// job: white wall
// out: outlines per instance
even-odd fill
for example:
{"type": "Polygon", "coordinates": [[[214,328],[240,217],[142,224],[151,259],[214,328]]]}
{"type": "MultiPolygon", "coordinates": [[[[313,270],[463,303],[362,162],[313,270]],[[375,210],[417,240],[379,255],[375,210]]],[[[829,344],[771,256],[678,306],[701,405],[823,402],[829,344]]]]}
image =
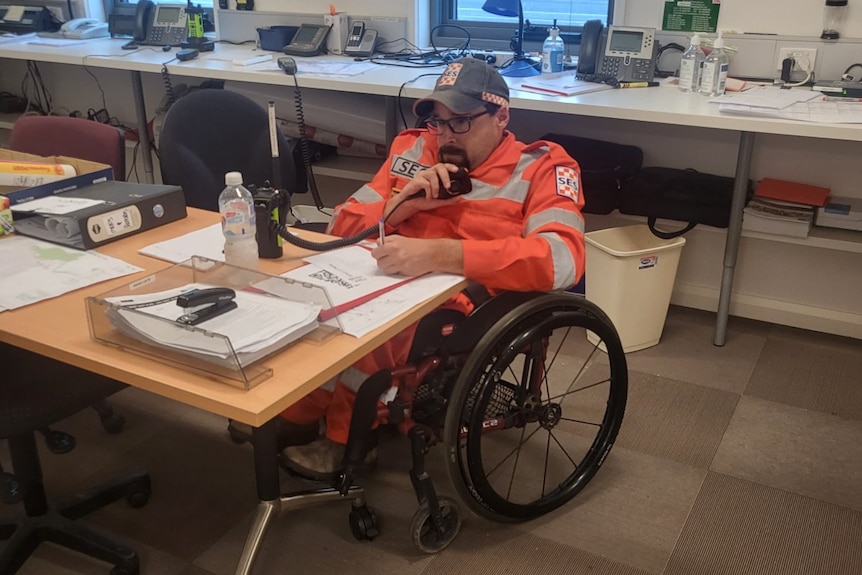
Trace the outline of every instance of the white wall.
{"type": "MultiPolygon", "coordinates": [[[[722,0],[719,18],[719,28],[742,33],[780,34],[784,35],[818,37],[822,31],[824,4],[823,0],[722,0]]],[[[625,25],[660,27],[662,19],[664,0],[627,0],[625,8],[625,25]]],[[[851,1],[847,8],[842,37],[862,38],[862,3],[851,1]]]]}

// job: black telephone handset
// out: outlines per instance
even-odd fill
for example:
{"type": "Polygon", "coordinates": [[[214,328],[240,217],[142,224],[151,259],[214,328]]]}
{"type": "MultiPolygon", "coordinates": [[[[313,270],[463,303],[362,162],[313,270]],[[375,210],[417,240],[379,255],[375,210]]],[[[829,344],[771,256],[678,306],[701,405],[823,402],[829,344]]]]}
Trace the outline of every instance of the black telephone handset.
{"type": "Polygon", "coordinates": [[[151,26],[155,4],[152,0],[139,0],[135,13],[133,37],[135,41],[144,41],[147,36],[147,29],[151,26]]]}
{"type": "Polygon", "coordinates": [[[618,26],[609,26],[606,30],[599,20],[586,21],[582,32],[577,71],[577,77],[588,80],[608,83],[653,81],[656,63],[658,46],[655,40],[655,29],[649,28],[618,26]]]}
{"type": "Polygon", "coordinates": [[[599,46],[603,29],[603,23],[599,20],[590,20],[585,23],[582,31],[579,52],[577,70],[577,75],[587,75],[594,74],[598,57],[599,46]]]}
{"type": "Polygon", "coordinates": [[[444,188],[440,187],[438,198],[441,199],[449,199],[459,195],[463,195],[472,191],[472,183],[469,175],[466,169],[460,166],[456,173],[450,173],[450,186],[448,190],[444,188]]]}

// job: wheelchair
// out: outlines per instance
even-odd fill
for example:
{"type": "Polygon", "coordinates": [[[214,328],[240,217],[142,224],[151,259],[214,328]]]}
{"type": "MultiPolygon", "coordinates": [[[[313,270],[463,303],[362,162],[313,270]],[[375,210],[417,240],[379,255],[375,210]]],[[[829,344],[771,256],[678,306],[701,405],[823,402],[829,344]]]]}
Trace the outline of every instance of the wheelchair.
{"type": "MultiPolygon", "coordinates": [[[[425,467],[425,457],[431,447],[443,443],[448,477],[461,500],[477,515],[499,522],[522,522],[544,515],[570,501],[585,487],[600,468],[613,445],[624,416],[628,384],[626,359],[616,329],[601,309],[581,296],[568,293],[523,293],[507,292],[484,301],[467,317],[452,310],[438,310],[420,321],[406,365],[372,374],[358,390],[344,460],[344,470],[335,487],[345,497],[355,488],[354,479],[363,466],[376,420],[395,426],[410,439],[412,462],[410,476],[419,506],[411,521],[410,538],[421,551],[434,554],[449,545],[460,531],[462,516],[458,501],[438,494],[425,467]],[[395,398],[382,405],[380,397],[393,386],[397,388],[395,398]]],[[[364,503],[352,509],[349,521],[354,538],[371,540],[379,533],[376,515],[364,503]]]]}

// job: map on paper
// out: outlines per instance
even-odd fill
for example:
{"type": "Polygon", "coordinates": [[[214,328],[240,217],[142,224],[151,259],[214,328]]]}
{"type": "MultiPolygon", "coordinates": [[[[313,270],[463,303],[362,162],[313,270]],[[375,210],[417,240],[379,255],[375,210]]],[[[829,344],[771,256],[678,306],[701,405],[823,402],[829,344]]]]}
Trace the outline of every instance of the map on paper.
{"type": "Polygon", "coordinates": [[[81,251],[22,236],[14,236],[0,241],[0,276],[3,280],[0,284],[0,309],[14,309],[55,297],[86,286],[137,272],[143,269],[120,260],[91,251],[81,251]]]}

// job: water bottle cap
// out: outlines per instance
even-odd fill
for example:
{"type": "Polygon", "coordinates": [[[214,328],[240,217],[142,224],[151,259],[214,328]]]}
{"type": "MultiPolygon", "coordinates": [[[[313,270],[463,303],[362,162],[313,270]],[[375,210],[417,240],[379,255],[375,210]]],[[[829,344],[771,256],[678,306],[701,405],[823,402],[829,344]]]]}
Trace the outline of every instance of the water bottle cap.
{"type": "Polygon", "coordinates": [[[720,34],[719,33],[718,39],[717,37],[712,46],[716,49],[723,49],[725,44],[724,40],[720,34]]]}
{"type": "Polygon", "coordinates": [[[243,181],[242,174],[239,172],[233,171],[235,172],[229,172],[225,174],[225,185],[241,185],[243,181]]]}
{"type": "Polygon", "coordinates": [[[699,46],[702,42],[701,38],[699,34],[696,33],[692,36],[691,41],[691,45],[695,46],[699,46]]]}

